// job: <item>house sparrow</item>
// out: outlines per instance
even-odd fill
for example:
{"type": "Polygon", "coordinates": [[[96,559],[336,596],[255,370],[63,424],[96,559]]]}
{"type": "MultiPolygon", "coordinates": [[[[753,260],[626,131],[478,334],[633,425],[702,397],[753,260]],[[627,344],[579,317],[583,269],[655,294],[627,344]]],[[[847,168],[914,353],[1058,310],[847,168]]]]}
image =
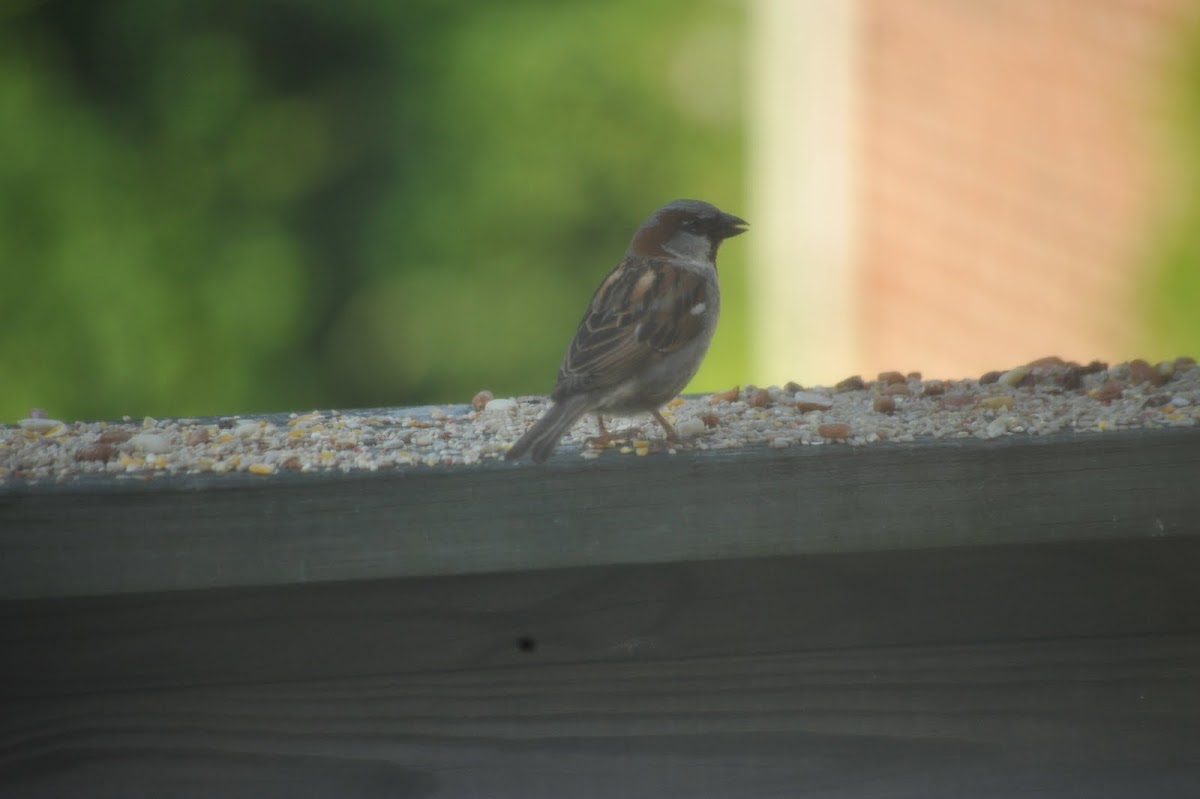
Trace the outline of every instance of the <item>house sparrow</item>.
{"type": "Polygon", "coordinates": [[[695,374],[705,354],[719,318],[720,298],[715,259],[721,241],[745,232],[746,221],[699,200],[675,200],[656,210],[635,234],[623,259],[600,284],[565,354],[552,395],[555,404],[511,447],[505,458],[516,459],[529,452],[535,462],[542,462],[553,452],[563,434],[584,414],[596,413],[602,439],[608,435],[600,414],[650,412],[672,441],[676,432],[657,409],[677,395],[695,374]]]}

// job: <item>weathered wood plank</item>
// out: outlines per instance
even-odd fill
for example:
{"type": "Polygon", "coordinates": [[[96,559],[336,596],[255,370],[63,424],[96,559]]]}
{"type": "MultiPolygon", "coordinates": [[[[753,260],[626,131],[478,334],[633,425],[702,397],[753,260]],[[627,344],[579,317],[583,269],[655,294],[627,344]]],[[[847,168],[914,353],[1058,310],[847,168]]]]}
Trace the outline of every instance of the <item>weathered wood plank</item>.
{"type": "Polygon", "coordinates": [[[1017,795],[1193,797],[1200,791],[1200,430],[1170,430],[1067,438],[712,453],[585,462],[564,453],[542,468],[511,464],[373,475],[200,479],[5,488],[0,495],[0,796],[586,796],[1009,797],[1017,795]]]}
{"type": "Polygon", "coordinates": [[[529,664],[674,658],[891,646],[1200,633],[1200,535],[1161,540],[946,549],[639,565],[303,586],[0,603],[0,699],[125,690],[151,686],[280,681],[373,674],[517,667],[529,664]]]}
{"type": "Polygon", "coordinates": [[[6,488],[0,494],[0,599],[131,593],[708,559],[1035,542],[1168,537],[1194,533],[1200,516],[1200,430],[1174,429],[1066,437],[955,441],[861,448],[819,447],[600,459],[591,463],[563,453],[545,467],[498,463],[458,470],[415,469],[387,474],[209,478],[6,488]]]}
{"type": "Polygon", "coordinates": [[[8,796],[589,796],[1006,797],[1040,792],[1057,796],[1193,796],[1200,784],[1200,535],[1157,540],[1078,542],[588,568],[355,583],[0,603],[0,794],[8,796]]]}
{"type": "Polygon", "coordinates": [[[1036,793],[1058,796],[1194,796],[1200,788],[1200,698],[1196,678],[1200,636],[1175,638],[1101,639],[1063,643],[1042,642],[598,664],[554,665],[242,686],[203,687],[66,697],[33,705],[7,704],[0,758],[0,786],[7,796],[253,795],[258,796],[757,796],[1006,797],[1036,793]]]}

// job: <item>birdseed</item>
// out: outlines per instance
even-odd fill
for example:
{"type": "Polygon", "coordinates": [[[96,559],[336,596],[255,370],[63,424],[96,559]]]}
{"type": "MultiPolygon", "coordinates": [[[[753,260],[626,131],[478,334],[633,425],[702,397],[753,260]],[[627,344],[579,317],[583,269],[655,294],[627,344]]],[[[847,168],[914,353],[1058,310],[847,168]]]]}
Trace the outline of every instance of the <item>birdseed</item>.
{"type": "MultiPolygon", "coordinates": [[[[1025,365],[967,380],[922,380],[920,374],[890,371],[869,382],[856,375],[830,388],[799,386],[735,387],[709,395],[683,397],[668,404],[663,415],[674,424],[682,440],[669,443],[649,416],[614,419],[609,427],[615,434],[602,451],[591,447],[597,432],[593,416],[582,418],[558,446],[556,458],[664,457],[681,452],[761,447],[775,449],[817,445],[860,446],[886,442],[1063,434],[1099,435],[1112,430],[1197,426],[1200,422],[1200,371],[1191,357],[1153,364],[1137,361],[1109,366],[1096,362],[1085,366],[1047,357],[1025,365]]],[[[0,425],[0,486],[103,477],[146,480],[175,475],[242,473],[251,478],[288,473],[413,470],[501,461],[510,446],[549,406],[545,397],[494,398],[485,389],[464,404],[415,408],[196,419],[126,419],[114,422],[62,422],[37,409],[14,425],[0,425]]],[[[508,468],[534,468],[525,462],[508,468]]]]}

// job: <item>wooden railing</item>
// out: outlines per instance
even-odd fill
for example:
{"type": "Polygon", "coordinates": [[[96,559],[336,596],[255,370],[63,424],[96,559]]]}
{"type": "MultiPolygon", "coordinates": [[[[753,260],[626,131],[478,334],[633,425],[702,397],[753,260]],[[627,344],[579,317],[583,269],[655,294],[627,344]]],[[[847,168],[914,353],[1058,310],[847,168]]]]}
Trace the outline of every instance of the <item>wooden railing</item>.
{"type": "Polygon", "coordinates": [[[142,481],[6,482],[0,489],[0,796],[756,796],[1200,796],[1200,429],[1177,429],[1031,438],[686,453],[586,460],[563,454],[540,466],[496,462],[373,473],[179,477],[142,481]]]}

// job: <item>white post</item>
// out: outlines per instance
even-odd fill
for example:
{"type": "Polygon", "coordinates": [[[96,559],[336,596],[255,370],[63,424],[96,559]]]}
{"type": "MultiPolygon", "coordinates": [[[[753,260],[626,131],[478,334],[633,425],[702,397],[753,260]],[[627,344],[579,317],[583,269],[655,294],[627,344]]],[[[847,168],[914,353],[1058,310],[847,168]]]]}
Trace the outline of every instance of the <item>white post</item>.
{"type": "Polygon", "coordinates": [[[855,64],[857,0],[753,0],[751,7],[750,52],[750,215],[754,233],[750,251],[751,379],[763,385],[794,380],[807,384],[832,384],[858,368],[853,240],[856,208],[855,64]]]}

